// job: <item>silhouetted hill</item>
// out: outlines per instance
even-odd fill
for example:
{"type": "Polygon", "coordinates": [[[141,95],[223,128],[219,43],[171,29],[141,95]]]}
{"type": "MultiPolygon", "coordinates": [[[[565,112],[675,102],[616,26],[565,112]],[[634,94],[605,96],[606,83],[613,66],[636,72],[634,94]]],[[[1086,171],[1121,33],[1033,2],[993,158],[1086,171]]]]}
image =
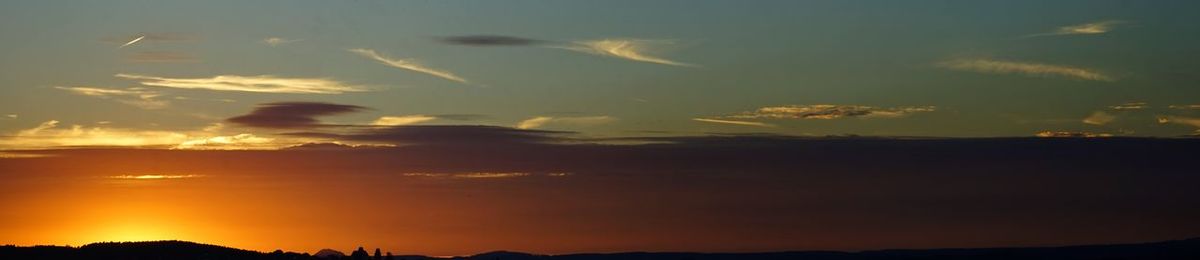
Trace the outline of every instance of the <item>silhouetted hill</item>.
{"type": "Polygon", "coordinates": [[[347,256],[343,253],[339,251],[332,249],[322,249],[312,255],[316,257],[325,258],[329,257],[338,258],[344,257],[347,256]]]}
{"type": "MultiPolygon", "coordinates": [[[[448,259],[477,260],[591,260],[625,259],[642,260],[660,259],[681,260],[725,260],[740,259],[763,260],[787,259],[842,260],[943,259],[1055,259],[1075,260],[1098,259],[1200,259],[1200,238],[1137,244],[1094,245],[1055,247],[1000,248],[955,249],[919,249],[881,250],[857,252],[809,251],[755,253],[725,253],[645,252],[550,255],[540,255],[516,252],[498,251],[448,259]]],[[[11,245],[0,247],[0,259],[118,259],[127,260],[176,259],[189,260],[214,259],[352,259],[334,250],[322,250],[322,258],[313,255],[278,251],[267,253],[181,241],[97,243],[80,247],[48,246],[16,247],[11,245]]],[[[433,260],[440,257],[410,256],[395,256],[394,259],[433,260]]]]}
{"type": "Polygon", "coordinates": [[[182,241],[150,241],[148,242],[106,242],[89,244],[77,248],[71,247],[49,246],[19,247],[10,246],[0,247],[0,259],[119,259],[138,260],[167,259],[190,260],[229,259],[310,259],[311,257],[306,254],[275,252],[267,253],[182,241]]]}

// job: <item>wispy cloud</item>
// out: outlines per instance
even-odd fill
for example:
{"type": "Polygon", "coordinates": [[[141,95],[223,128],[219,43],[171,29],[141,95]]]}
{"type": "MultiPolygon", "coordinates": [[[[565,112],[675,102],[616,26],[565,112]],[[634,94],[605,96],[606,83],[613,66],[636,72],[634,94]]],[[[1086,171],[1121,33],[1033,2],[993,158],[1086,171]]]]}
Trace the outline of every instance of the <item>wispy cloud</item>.
{"type": "Polygon", "coordinates": [[[216,124],[197,130],[167,131],[163,130],[148,130],[111,127],[104,123],[93,126],[87,126],[75,124],[68,127],[60,127],[60,120],[50,120],[28,129],[19,130],[14,135],[0,135],[0,149],[34,149],[73,146],[109,146],[152,147],[178,149],[231,150],[250,150],[277,149],[301,143],[310,142],[319,139],[298,137],[276,138],[268,138],[246,133],[229,135],[221,135],[221,124],[216,124]]]}
{"type": "Polygon", "coordinates": [[[31,153],[23,151],[13,152],[8,152],[0,151],[0,159],[11,159],[34,158],[40,158],[53,157],[57,155],[49,154],[31,153]]]}
{"type": "Polygon", "coordinates": [[[1105,125],[1115,120],[1117,116],[1106,113],[1102,111],[1096,111],[1081,121],[1086,124],[1097,125],[1105,125]]]}
{"type": "Polygon", "coordinates": [[[1085,138],[1108,137],[1112,137],[1112,134],[1104,133],[1081,132],[1079,131],[1042,131],[1035,134],[1035,136],[1039,137],[1052,138],[1085,138]]]}
{"type": "Polygon", "coordinates": [[[460,36],[438,37],[439,41],[447,44],[471,46],[539,46],[549,48],[561,49],[590,54],[643,62],[675,66],[694,67],[700,67],[695,64],[677,61],[653,55],[662,47],[674,44],[671,40],[618,39],[606,39],[564,42],[557,42],[511,36],[497,35],[464,35],[460,36]]]}
{"type": "Polygon", "coordinates": [[[420,115],[405,115],[403,116],[384,116],[379,118],[371,123],[371,125],[380,126],[388,126],[409,125],[434,120],[439,118],[434,116],[420,115]]]}
{"type": "Polygon", "coordinates": [[[14,119],[18,118],[18,115],[16,114],[9,114],[5,115],[5,118],[10,119],[14,119]]]}
{"type": "Polygon", "coordinates": [[[149,90],[142,88],[112,89],[87,87],[55,87],[55,88],[72,92],[79,95],[92,96],[107,99],[112,99],[122,103],[139,107],[145,109],[159,109],[167,107],[171,102],[158,99],[162,94],[158,92],[149,90]]]}
{"type": "Polygon", "coordinates": [[[423,73],[445,79],[462,83],[467,83],[467,80],[458,76],[451,72],[427,67],[415,60],[411,59],[396,59],[384,56],[371,49],[349,49],[348,51],[377,61],[385,65],[397,68],[423,73]]]}
{"type": "Polygon", "coordinates": [[[1166,123],[1185,125],[1189,126],[1196,127],[1196,132],[1200,134],[1200,118],[1189,117],[1179,116],[1162,116],[1158,118],[1158,122],[1162,124],[1168,124],[1166,123]]]}
{"type": "Polygon", "coordinates": [[[137,180],[163,180],[180,179],[184,179],[199,178],[204,177],[204,175],[186,174],[142,174],[134,175],[122,175],[110,176],[107,178],[114,179],[137,180]]]}
{"type": "Polygon", "coordinates": [[[183,133],[168,131],[145,131],[99,127],[86,127],[79,125],[73,125],[67,128],[60,128],[58,120],[51,120],[42,123],[36,127],[19,131],[15,136],[0,139],[0,146],[23,148],[38,148],[62,146],[135,146],[158,145],[172,145],[186,140],[189,136],[183,133]]]}
{"type": "Polygon", "coordinates": [[[365,87],[347,84],[329,79],[319,78],[286,78],[269,75],[250,76],[220,75],[209,78],[175,78],[130,74],[116,74],[115,77],[139,80],[141,85],[186,89],[203,89],[223,91],[240,91],[249,92],[272,93],[321,94],[340,94],[346,92],[354,92],[367,91],[365,87]]]}
{"type": "Polygon", "coordinates": [[[252,134],[239,134],[228,136],[218,136],[195,139],[185,141],[171,148],[173,149],[192,150],[257,150],[262,149],[271,150],[284,147],[291,144],[281,144],[276,142],[276,139],[257,136],[252,134]]]}
{"type": "Polygon", "coordinates": [[[770,127],[774,127],[774,125],[766,123],[749,121],[733,120],[712,119],[706,118],[694,118],[691,120],[702,122],[723,124],[742,125],[747,126],[770,127]]]}
{"type": "Polygon", "coordinates": [[[269,37],[262,40],[261,43],[274,47],[282,45],[297,42],[302,40],[299,39],[288,39],[276,37],[269,37]]]}
{"type": "Polygon", "coordinates": [[[1122,23],[1124,22],[1122,21],[1109,20],[1111,21],[1103,21],[1081,24],[1065,26],[1060,27],[1051,32],[1032,34],[1024,36],[1025,37],[1054,36],[1063,35],[1083,35],[1102,34],[1111,31],[1115,25],[1122,23]]]}
{"type": "Polygon", "coordinates": [[[526,177],[531,175],[530,173],[520,172],[474,172],[472,173],[459,173],[450,175],[451,177],[460,178],[505,178],[522,177],[526,177]]]}
{"type": "Polygon", "coordinates": [[[515,127],[519,129],[533,129],[541,127],[548,124],[584,125],[591,125],[608,123],[616,120],[616,118],[609,116],[597,116],[575,117],[558,117],[538,116],[521,121],[515,127]]]}
{"type": "Polygon", "coordinates": [[[1019,74],[1031,76],[1057,76],[1084,80],[1103,81],[1112,81],[1116,80],[1112,77],[1091,69],[1059,65],[1009,61],[982,59],[959,59],[955,60],[944,61],[937,64],[940,67],[953,70],[966,71],[995,74],[1019,74]]]}
{"type": "Polygon", "coordinates": [[[1109,106],[1110,109],[1117,110],[1139,110],[1144,109],[1149,107],[1147,103],[1145,102],[1129,102],[1125,103],[1111,106],[1109,106]]]}
{"type": "Polygon", "coordinates": [[[932,106],[910,106],[887,108],[857,105],[841,105],[818,104],[814,105],[792,105],[763,107],[753,111],[745,112],[728,116],[725,118],[754,119],[835,119],[847,117],[888,118],[904,117],[916,113],[936,111],[936,107],[932,106]]]}
{"type": "Polygon", "coordinates": [[[516,125],[516,128],[521,129],[530,129],[539,127],[547,123],[554,118],[551,117],[540,116],[524,120],[520,122],[516,125]]]}
{"type": "Polygon", "coordinates": [[[569,50],[597,55],[607,56],[630,60],[651,63],[676,66],[693,67],[698,67],[698,65],[682,62],[670,60],[665,58],[652,56],[650,53],[654,52],[653,47],[660,45],[668,45],[674,43],[670,41],[658,40],[614,39],[602,39],[604,40],[581,41],[575,42],[570,45],[555,47],[569,50]]]}
{"type": "Polygon", "coordinates": [[[1169,108],[1176,109],[1200,109],[1200,104],[1193,104],[1191,105],[1173,105],[1169,106],[1169,108]]]}

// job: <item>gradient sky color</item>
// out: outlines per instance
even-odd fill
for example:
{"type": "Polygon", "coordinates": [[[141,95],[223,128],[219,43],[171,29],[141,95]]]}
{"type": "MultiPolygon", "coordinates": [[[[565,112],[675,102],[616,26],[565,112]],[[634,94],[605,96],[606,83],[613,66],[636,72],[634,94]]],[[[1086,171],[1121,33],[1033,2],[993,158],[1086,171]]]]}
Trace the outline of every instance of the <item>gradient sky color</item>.
{"type": "Polygon", "coordinates": [[[342,1],[13,1],[0,2],[0,7],[0,161],[0,244],[79,244],[109,240],[181,239],[261,250],[380,247],[397,252],[455,256],[497,249],[537,252],[851,250],[906,247],[1007,246],[1127,242],[1192,237],[1199,231],[1193,153],[1200,128],[1200,2],[1194,1],[342,1]]]}
{"type": "MultiPolygon", "coordinates": [[[[0,33],[9,36],[0,53],[0,114],[5,115],[0,130],[10,135],[55,119],[63,126],[180,132],[197,130],[252,109],[256,104],[280,101],[316,101],[366,106],[373,110],[328,119],[336,122],[365,124],[384,116],[463,114],[482,115],[468,122],[429,121],[425,124],[475,124],[513,126],[536,117],[610,117],[599,124],[557,120],[540,128],[575,131],[598,136],[630,136],[652,131],[676,135],[759,132],[798,135],[853,134],[899,136],[1030,136],[1040,131],[1075,131],[1140,136],[1180,136],[1194,133],[1197,101],[1195,46],[1200,46],[1199,25],[1188,11],[1197,7],[1193,1],[1036,1],[974,2],[932,1],[762,1],[751,4],[722,1],[591,2],[587,1],[482,1],[452,2],[418,1],[173,2],[129,1],[50,3],[42,1],[6,2],[0,33]],[[222,75],[328,79],[367,90],[332,94],[261,93],[148,86],[116,74],[177,78],[210,78],[222,75]],[[849,117],[832,120],[781,118],[750,119],[774,126],[722,124],[692,119],[718,119],[767,107],[822,104],[884,108],[934,106],[934,111],[894,117],[849,117]],[[608,39],[637,40],[652,56],[695,66],[675,66],[569,50],[573,43],[608,39]],[[462,82],[389,66],[347,50],[368,49],[395,59],[404,59],[469,80],[462,82]],[[449,44],[442,37],[493,35],[538,40],[539,44],[518,46],[476,46],[449,44]],[[137,94],[88,96],[64,89],[78,87],[143,91],[156,103],[146,103],[137,94]],[[1141,102],[1144,108],[1116,110],[1111,106],[1141,102]],[[1112,118],[1101,122],[1084,123],[1097,112],[1112,118]],[[147,34],[152,37],[123,48],[122,43],[147,34]],[[1070,68],[1100,76],[1071,76],[1070,68]]],[[[228,128],[220,134],[270,133],[228,128]]]]}

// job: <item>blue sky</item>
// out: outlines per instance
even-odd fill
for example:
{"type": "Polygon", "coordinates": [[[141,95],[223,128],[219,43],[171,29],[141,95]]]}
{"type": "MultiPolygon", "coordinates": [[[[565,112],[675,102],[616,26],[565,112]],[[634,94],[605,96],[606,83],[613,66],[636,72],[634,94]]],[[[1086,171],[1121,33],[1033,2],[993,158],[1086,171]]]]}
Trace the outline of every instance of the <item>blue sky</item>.
{"type": "Polygon", "coordinates": [[[332,124],[368,124],[382,117],[426,116],[436,118],[417,123],[520,126],[523,121],[545,117],[536,129],[574,131],[588,136],[689,135],[712,133],[770,133],[790,135],[1027,136],[1043,131],[1142,136],[1176,136],[1193,134],[1199,126],[1200,91],[1195,89],[1199,24],[1189,12],[1199,5],[1191,1],[755,1],[602,1],[221,1],[215,2],[137,1],[71,2],[11,1],[3,4],[0,31],[7,39],[0,51],[0,130],[11,138],[54,119],[61,131],[73,125],[135,135],[147,131],[174,132],[197,138],[248,133],[267,137],[278,132],[223,122],[265,103],[301,101],[356,105],[370,110],[320,118],[332,124]],[[154,86],[115,74],[181,79],[268,75],[289,79],[325,79],[366,91],[325,94],[253,92],[154,86]],[[536,40],[535,44],[498,46],[449,44],[445,38],[467,36],[499,36],[536,40]],[[596,52],[591,44],[606,40],[632,44],[639,55],[674,63],[650,62],[596,52]],[[386,59],[416,62],[425,68],[452,74],[460,81],[384,64],[350,49],[369,49],[386,59]],[[189,133],[216,124],[224,125],[211,135],[189,133]],[[468,120],[449,120],[435,115],[476,115],[468,120]],[[96,93],[95,88],[125,92],[96,93]],[[144,35],[146,40],[120,46],[144,35]]]}

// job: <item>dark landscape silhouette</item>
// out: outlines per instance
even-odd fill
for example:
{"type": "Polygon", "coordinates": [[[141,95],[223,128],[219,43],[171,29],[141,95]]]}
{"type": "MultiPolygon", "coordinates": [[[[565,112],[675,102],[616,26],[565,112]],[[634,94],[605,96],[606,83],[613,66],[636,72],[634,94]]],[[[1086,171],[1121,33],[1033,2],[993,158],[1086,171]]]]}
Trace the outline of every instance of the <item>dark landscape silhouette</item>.
{"type": "Polygon", "coordinates": [[[323,249],[314,254],[281,251],[261,252],[183,241],[109,242],[94,243],[78,247],[64,246],[32,246],[26,247],[9,245],[0,247],[0,259],[167,259],[190,260],[221,259],[273,259],[344,260],[366,260],[499,259],[516,259],[591,260],[614,259],[810,259],[837,260],[874,259],[1200,259],[1200,238],[1144,243],[1042,247],[965,248],[939,249],[896,249],[853,252],[831,251],[799,251],[744,253],[651,252],[595,253],[586,253],[547,255],[505,251],[496,251],[467,256],[445,257],[434,257],[419,255],[394,255],[376,248],[372,254],[361,246],[348,255],[333,249],[323,249]]]}

